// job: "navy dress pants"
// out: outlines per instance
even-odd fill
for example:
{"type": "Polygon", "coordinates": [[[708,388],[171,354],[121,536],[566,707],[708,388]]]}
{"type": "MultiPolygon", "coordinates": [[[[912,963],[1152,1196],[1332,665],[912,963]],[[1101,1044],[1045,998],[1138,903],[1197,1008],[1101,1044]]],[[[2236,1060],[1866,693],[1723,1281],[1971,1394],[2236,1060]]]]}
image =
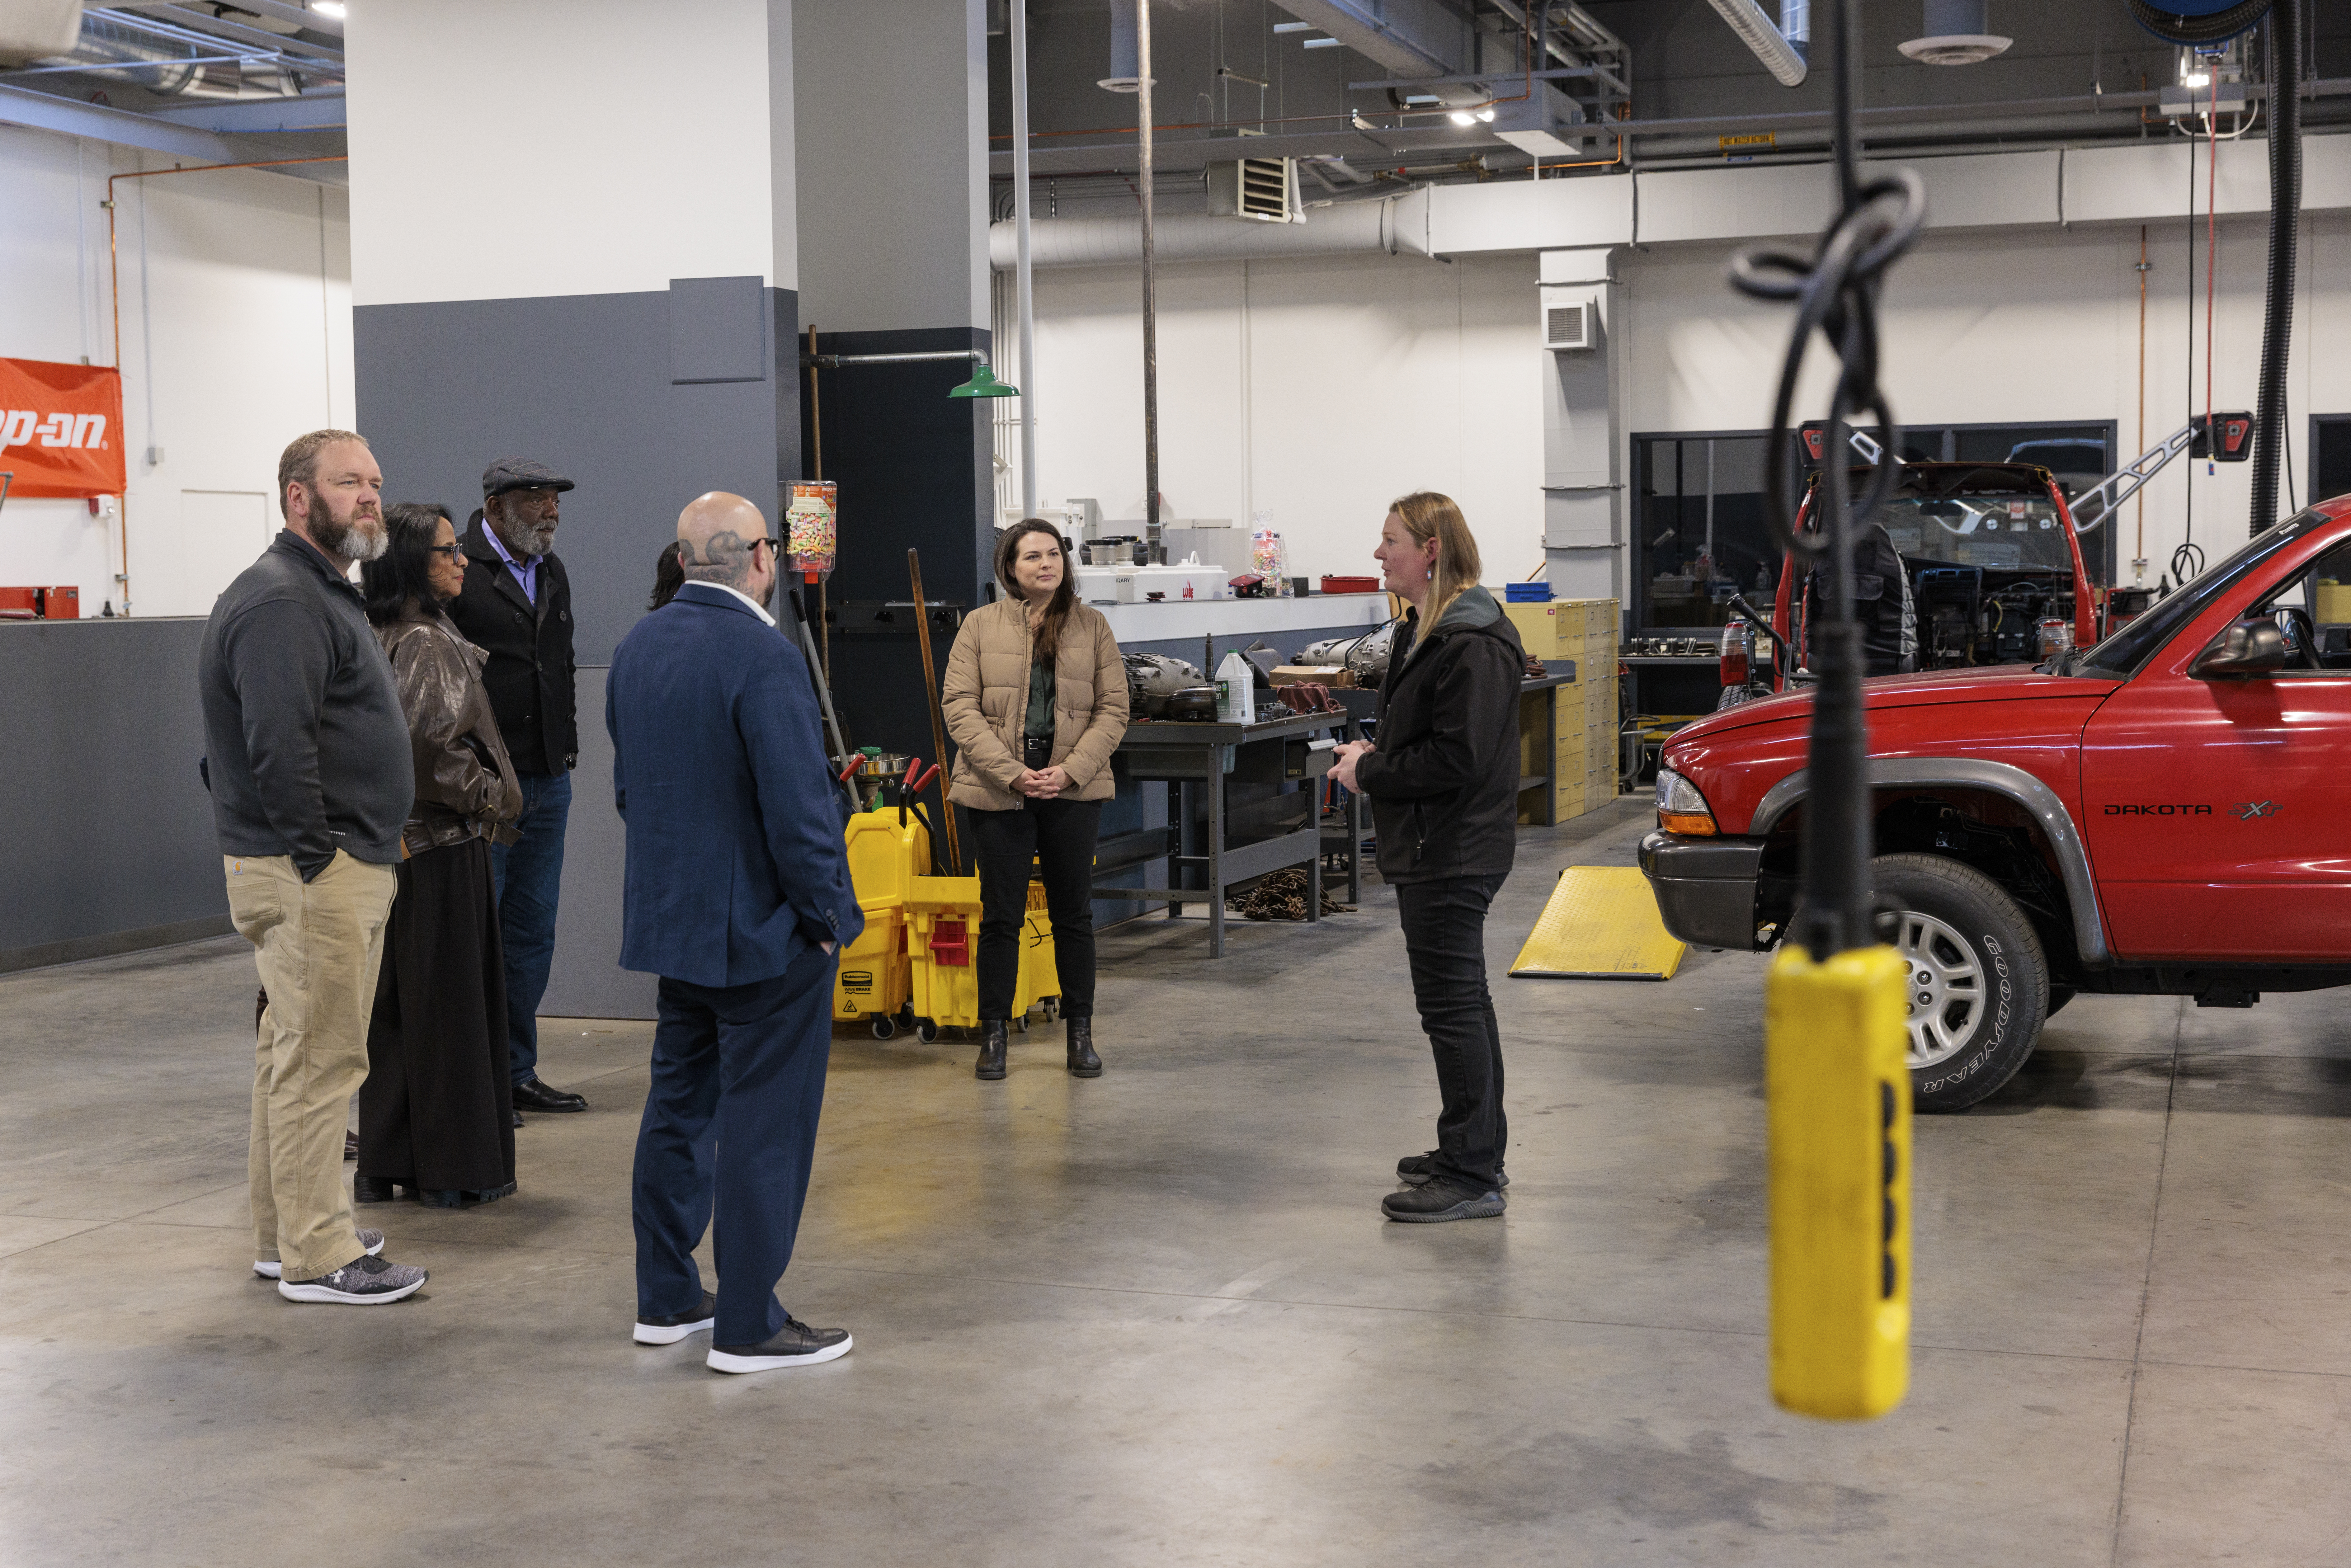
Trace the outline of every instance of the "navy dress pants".
{"type": "Polygon", "coordinates": [[[697,1308],[705,1287],[692,1253],[715,1218],[712,1254],[718,1279],[714,1344],[747,1347],[779,1333],[788,1315],[774,1292],[791,1255],[807,1189],[829,1058],[834,956],[811,945],[779,977],[717,988],[662,977],[649,1092],[635,1155],[632,1199],[640,1315],[671,1315],[697,1308]]]}

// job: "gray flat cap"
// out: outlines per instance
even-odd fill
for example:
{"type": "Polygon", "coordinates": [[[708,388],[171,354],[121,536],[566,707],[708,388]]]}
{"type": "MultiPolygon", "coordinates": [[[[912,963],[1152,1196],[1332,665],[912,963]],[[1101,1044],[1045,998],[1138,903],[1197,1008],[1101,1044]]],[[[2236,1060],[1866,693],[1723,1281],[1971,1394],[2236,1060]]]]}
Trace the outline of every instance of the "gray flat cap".
{"type": "Polygon", "coordinates": [[[574,482],[559,475],[543,464],[528,458],[509,456],[497,459],[486,469],[482,480],[484,499],[512,490],[526,488],[546,488],[567,492],[575,487],[574,482]]]}

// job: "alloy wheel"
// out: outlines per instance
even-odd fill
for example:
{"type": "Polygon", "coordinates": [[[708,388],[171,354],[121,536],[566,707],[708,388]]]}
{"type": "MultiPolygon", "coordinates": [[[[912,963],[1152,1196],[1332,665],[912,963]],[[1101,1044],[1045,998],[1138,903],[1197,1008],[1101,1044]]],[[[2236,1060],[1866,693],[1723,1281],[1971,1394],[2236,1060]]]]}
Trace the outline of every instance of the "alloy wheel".
{"type": "Polygon", "coordinates": [[[1954,927],[1933,916],[1912,911],[1902,911],[1896,949],[1909,971],[1906,979],[1908,1034],[1907,1066],[1914,1071],[1936,1065],[1959,1051],[1975,1033],[1982,1016],[1985,993],[1985,973],[1973,947],[1954,927]]]}

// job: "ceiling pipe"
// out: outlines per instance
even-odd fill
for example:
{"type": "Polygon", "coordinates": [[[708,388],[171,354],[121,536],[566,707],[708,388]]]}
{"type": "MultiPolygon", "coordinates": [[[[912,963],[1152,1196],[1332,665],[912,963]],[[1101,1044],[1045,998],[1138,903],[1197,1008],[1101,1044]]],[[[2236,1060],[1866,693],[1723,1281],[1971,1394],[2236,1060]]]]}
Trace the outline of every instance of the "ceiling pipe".
{"type": "Polygon", "coordinates": [[[1765,16],[1755,0],[1708,0],[1710,5],[1782,85],[1792,88],[1802,84],[1808,74],[1808,64],[1782,34],[1778,26],[1765,16]]]}
{"type": "Polygon", "coordinates": [[[1021,517],[1037,516],[1039,493],[1036,469],[1034,314],[1030,249],[1031,227],[1031,183],[1029,173],[1027,0],[1010,0],[1010,34],[1015,222],[1017,232],[1017,305],[1019,385],[1021,517]]]}
{"type": "Polygon", "coordinates": [[[47,57],[38,68],[10,73],[12,77],[68,73],[137,86],[161,96],[236,97],[242,89],[242,63],[250,60],[266,68],[275,68],[275,62],[225,39],[195,42],[194,36],[178,28],[153,28],[103,14],[85,14],[78,44],[68,53],[47,57]]]}
{"type": "MultiPolygon", "coordinates": [[[[1207,214],[1169,214],[1157,218],[1154,254],[1159,262],[1257,259],[1279,256],[1364,253],[1427,256],[1428,196],[1425,189],[1382,199],[1367,199],[1317,210],[1311,223],[1290,225],[1247,223],[1207,214]]],[[[1143,244],[1137,217],[1050,217],[1032,221],[1030,263],[1036,267],[1135,266],[1143,259],[1143,244]]],[[[989,229],[990,263],[995,271],[1011,270],[1019,263],[1016,225],[997,221],[989,229]]]]}

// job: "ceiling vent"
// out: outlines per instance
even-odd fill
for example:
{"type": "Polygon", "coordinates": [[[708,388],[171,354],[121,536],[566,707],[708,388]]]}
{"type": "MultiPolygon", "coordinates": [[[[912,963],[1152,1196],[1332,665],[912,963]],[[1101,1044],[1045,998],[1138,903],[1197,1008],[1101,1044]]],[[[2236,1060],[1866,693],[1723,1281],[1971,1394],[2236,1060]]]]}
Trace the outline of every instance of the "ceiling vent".
{"type": "Polygon", "coordinates": [[[1900,44],[1897,48],[1907,57],[1923,64],[1959,66],[1980,63],[2007,50],[2013,40],[1989,33],[1988,0],[1924,0],[1924,36],[1900,44]]]}
{"type": "Polygon", "coordinates": [[[1265,223],[1290,223],[1304,221],[1294,160],[1284,158],[1255,158],[1208,166],[1208,211],[1215,215],[1230,215],[1265,223]]]}
{"type": "Polygon", "coordinates": [[[1555,351],[1587,351],[1596,347],[1597,330],[1595,301],[1585,299],[1545,299],[1542,309],[1542,329],[1544,347],[1555,351]]]}

